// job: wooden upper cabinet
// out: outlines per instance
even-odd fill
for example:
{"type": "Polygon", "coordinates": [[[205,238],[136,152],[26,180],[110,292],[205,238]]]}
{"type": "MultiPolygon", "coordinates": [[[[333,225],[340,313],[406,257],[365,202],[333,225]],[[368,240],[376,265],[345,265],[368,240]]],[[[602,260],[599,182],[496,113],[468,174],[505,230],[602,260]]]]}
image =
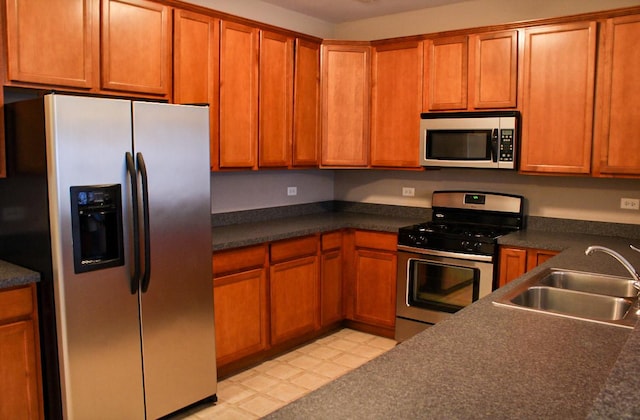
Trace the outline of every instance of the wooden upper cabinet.
{"type": "Polygon", "coordinates": [[[370,87],[370,46],[356,43],[347,44],[322,44],[322,68],[321,72],[322,100],[322,142],[321,165],[328,166],[362,167],[368,165],[369,145],[370,87]]]}
{"type": "Polygon", "coordinates": [[[220,136],[219,161],[221,169],[230,168],[248,168],[257,169],[258,123],[258,56],[259,36],[257,28],[231,22],[221,21],[220,48],[220,136]]]}
{"type": "Polygon", "coordinates": [[[420,167],[418,159],[420,114],[422,106],[423,66],[423,46],[421,41],[382,45],[374,47],[372,53],[372,99],[371,122],[371,166],[394,167],[420,167]]]}
{"type": "Polygon", "coordinates": [[[594,174],[604,176],[640,176],[640,118],[640,47],[638,43],[640,36],[640,14],[608,19],[604,25],[603,42],[600,49],[599,93],[600,97],[596,111],[598,118],[594,144],[594,174]]]}
{"type": "Polygon", "coordinates": [[[291,167],[293,100],[293,38],[280,34],[267,31],[260,31],[259,64],[259,148],[259,167],[291,167]]]}
{"type": "Polygon", "coordinates": [[[294,93],[293,116],[293,139],[292,162],[293,166],[318,166],[319,162],[320,127],[320,44],[297,38],[295,46],[294,93]]]}
{"type": "Polygon", "coordinates": [[[468,58],[468,36],[456,36],[426,40],[424,44],[425,52],[425,102],[424,107],[425,111],[440,110],[463,110],[467,108],[468,58]]]}
{"type": "Polygon", "coordinates": [[[470,35],[469,40],[469,106],[477,109],[490,108],[515,108],[517,104],[518,45],[518,30],[505,31],[470,35]]]}
{"type": "Polygon", "coordinates": [[[218,123],[219,105],[218,101],[219,81],[219,20],[211,17],[181,10],[175,10],[174,17],[174,84],[173,102],[183,104],[208,103],[210,111],[210,136],[211,170],[218,169],[218,123]]]}
{"type": "Polygon", "coordinates": [[[164,96],[170,96],[172,75],[171,66],[171,9],[158,3],[144,0],[102,0],[102,8],[101,89],[164,96]]]}
{"type": "Polygon", "coordinates": [[[21,82],[89,89],[94,86],[98,74],[99,12],[99,0],[6,0],[6,9],[8,73],[7,78],[9,82],[21,82]]]}
{"type": "Polygon", "coordinates": [[[596,22],[578,22],[566,24],[530,28],[525,30],[524,65],[524,85],[522,115],[521,163],[520,170],[526,172],[579,174],[590,174],[590,168],[593,123],[596,45],[596,22]]]}

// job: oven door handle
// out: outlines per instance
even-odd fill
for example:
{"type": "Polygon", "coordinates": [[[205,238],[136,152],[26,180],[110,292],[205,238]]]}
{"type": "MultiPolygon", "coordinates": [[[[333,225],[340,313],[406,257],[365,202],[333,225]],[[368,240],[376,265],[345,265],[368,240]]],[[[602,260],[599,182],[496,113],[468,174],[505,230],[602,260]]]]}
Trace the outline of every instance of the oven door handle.
{"type": "Polygon", "coordinates": [[[398,245],[397,247],[398,251],[403,251],[410,252],[422,255],[431,256],[436,256],[440,257],[462,259],[464,260],[493,263],[494,257],[490,255],[482,255],[462,253],[455,252],[434,250],[412,247],[404,245],[398,245]]]}

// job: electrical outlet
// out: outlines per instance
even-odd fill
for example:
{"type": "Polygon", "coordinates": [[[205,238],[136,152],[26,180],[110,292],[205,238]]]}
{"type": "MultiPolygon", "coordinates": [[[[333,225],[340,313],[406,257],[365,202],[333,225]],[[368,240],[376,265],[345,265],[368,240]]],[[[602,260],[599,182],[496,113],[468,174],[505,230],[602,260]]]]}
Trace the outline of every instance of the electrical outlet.
{"type": "Polygon", "coordinates": [[[412,197],[415,196],[415,188],[411,187],[403,187],[402,190],[402,196],[412,197]]]}
{"type": "Polygon", "coordinates": [[[634,210],[639,210],[640,208],[640,199],[626,198],[621,198],[620,203],[620,207],[621,209],[634,210]]]}
{"type": "Polygon", "coordinates": [[[293,186],[287,188],[287,195],[290,196],[296,196],[297,194],[297,187],[293,186]]]}

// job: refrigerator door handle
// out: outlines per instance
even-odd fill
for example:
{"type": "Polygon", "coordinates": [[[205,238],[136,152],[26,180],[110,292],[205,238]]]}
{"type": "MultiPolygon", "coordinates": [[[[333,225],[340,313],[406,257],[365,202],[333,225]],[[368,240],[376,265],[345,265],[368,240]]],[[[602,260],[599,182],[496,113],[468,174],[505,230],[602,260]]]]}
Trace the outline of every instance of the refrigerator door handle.
{"type": "Polygon", "coordinates": [[[130,280],[130,290],[131,294],[136,294],[138,290],[140,282],[140,250],[138,205],[137,178],[137,174],[132,154],[128,151],[126,154],[126,165],[128,174],[130,179],[132,203],[132,222],[133,236],[134,270],[130,280]]]}
{"type": "Polygon", "coordinates": [[[142,277],[141,290],[144,294],[149,287],[150,279],[151,262],[150,249],[149,209],[148,190],[148,179],[145,161],[142,153],[138,152],[136,156],[138,167],[141,177],[142,195],[143,217],[144,250],[144,271],[142,277]]]}

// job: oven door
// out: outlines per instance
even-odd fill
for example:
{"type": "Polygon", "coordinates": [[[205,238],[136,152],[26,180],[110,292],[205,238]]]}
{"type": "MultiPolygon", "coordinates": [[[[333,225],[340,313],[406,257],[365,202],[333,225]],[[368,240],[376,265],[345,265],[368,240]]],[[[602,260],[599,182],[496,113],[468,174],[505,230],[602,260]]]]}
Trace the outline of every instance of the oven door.
{"type": "Polygon", "coordinates": [[[493,257],[487,256],[425,250],[411,248],[411,253],[399,246],[398,258],[397,299],[396,311],[397,317],[424,323],[433,324],[444,319],[492,291],[494,270],[493,263],[493,257]]]}

